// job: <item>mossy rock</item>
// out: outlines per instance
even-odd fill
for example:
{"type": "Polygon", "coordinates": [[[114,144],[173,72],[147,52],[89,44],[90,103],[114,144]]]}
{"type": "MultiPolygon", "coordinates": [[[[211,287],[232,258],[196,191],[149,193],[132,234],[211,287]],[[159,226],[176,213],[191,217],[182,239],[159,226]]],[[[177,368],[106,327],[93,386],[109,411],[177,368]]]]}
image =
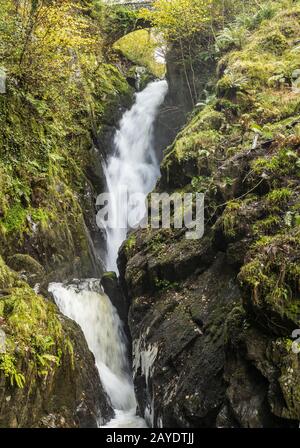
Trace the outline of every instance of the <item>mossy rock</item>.
{"type": "Polygon", "coordinates": [[[41,264],[29,255],[25,254],[16,254],[11,257],[9,257],[8,262],[8,266],[15,271],[25,276],[30,285],[34,286],[35,283],[39,283],[43,281],[46,272],[45,271],[41,264]]]}
{"type": "Polygon", "coordinates": [[[4,262],[1,256],[0,257],[0,289],[6,289],[12,287],[16,282],[18,278],[18,277],[15,273],[10,270],[4,262]]]}
{"type": "Polygon", "coordinates": [[[290,234],[275,235],[274,237],[265,240],[260,246],[256,246],[252,253],[251,260],[241,268],[239,278],[242,287],[245,293],[246,306],[255,313],[261,324],[267,328],[272,330],[275,334],[284,334],[295,329],[299,324],[300,315],[299,296],[299,290],[300,270],[297,261],[299,258],[299,231],[295,230],[290,234]]]}
{"type": "Polygon", "coordinates": [[[269,355],[272,360],[279,371],[278,383],[283,397],[284,406],[280,407],[274,405],[274,413],[278,415],[278,417],[299,421],[300,413],[300,391],[299,387],[300,383],[299,354],[293,352],[293,341],[288,338],[281,338],[273,341],[269,355]]]}
{"type": "Polygon", "coordinates": [[[289,45],[287,40],[282,33],[278,32],[273,32],[267,36],[262,39],[259,43],[259,47],[263,49],[264,51],[268,51],[273,53],[277,55],[282,55],[283,52],[287,49],[289,45]]]}

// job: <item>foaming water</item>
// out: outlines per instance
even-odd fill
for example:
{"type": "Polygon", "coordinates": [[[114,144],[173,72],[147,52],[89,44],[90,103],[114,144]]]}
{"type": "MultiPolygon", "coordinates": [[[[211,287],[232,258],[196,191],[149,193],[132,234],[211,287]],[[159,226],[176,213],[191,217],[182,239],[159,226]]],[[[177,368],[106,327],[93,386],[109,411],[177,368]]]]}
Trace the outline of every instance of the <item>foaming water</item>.
{"type": "Polygon", "coordinates": [[[128,411],[123,411],[115,410],[115,417],[105,425],[101,427],[105,428],[146,428],[147,426],[145,422],[145,420],[140,417],[137,416],[136,413],[135,409],[132,409],[128,411]]]}
{"type": "Polygon", "coordinates": [[[145,215],[146,209],[144,200],[132,201],[128,203],[128,208],[122,199],[125,186],[129,199],[138,193],[145,199],[147,195],[154,187],[160,173],[159,164],[155,152],[153,138],[154,124],[159,108],[163,102],[168,89],[168,83],[164,80],[150,83],[144,90],[136,94],[136,101],[132,108],[124,114],[114,138],[115,153],[109,159],[104,168],[108,190],[111,202],[112,226],[105,225],[107,238],[107,251],[106,264],[107,270],[118,272],[117,265],[118,250],[125,239],[129,228],[133,227],[141,221],[145,215]]]}
{"type": "Polygon", "coordinates": [[[91,279],[74,284],[65,285],[60,283],[50,283],[49,290],[53,295],[56,303],[63,314],[74,320],[81,326],[90,349],[94,355],[102,384],[110,399],[116,415],[114,422],[121,422],[140,427],[145,425],[144,421],[135,415],[136,403],[131,375],[129,370],[125,340],[122,324],[116,310],[107,296],[100,290],[99,281],[91,279]]]}

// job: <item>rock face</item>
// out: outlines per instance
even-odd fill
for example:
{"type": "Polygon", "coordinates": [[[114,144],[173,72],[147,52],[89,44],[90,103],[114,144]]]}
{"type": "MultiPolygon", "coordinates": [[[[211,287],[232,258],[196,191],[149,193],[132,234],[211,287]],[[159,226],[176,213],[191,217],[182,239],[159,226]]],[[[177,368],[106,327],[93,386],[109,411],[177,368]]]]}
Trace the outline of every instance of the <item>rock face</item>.
{"type": "Polygon", "coordinates": [[[141,296],[136,298],[130,312],[130,324],[133,338],[134,370],[138,401],[142,407],[142,411],[154,426],[159,426],[160,422],[166,427],[214,426],[217,416],[224,401],[226,388],[222,373],[225,355],[224,350],[224,316],[238,303],[240,296],[237,286],[232,280],[232,272],[230,268],[224,269],[224,254],[218,254],[213,261],[211,267],[205,271],[182,283],[180,290],[171,287],[154,296],[141,296]]]}
{"type": "Polygon", "coordinates": [[[121,264],[129,295],[132,299],[129,320],[133,344],[133,360],[135,387],[140,411],[151,426],[178,427],[273,427],[296,426],[297,413],[295,403],[289,406],[283,397],[281,388],[288,379],[284,374],[288,365],[292,376],[294,367],[297,376],[297,356],[288,352],[285,341],[265,329],[258,328],[243,307],[243,294],[236,278],[237,272],[228,254],[223,252],[209,236],[193,245],[189,242],[185,247],[179,239],[181,253],[173,242],[166,259],[158,259],[148,252],[146,235],[137,233],[135,250],[139,252],[124,265],[126,245],[121,254],[121,264]],[[282,369],[282,362],[287,366],[282,369]]]}
{"type": "MultiPolygon", "coordinates": [[[[105,293],[109,297],[111,302],[116,309],[120,318],[124,324],[126,324],[128,315],[129,305],[123,293],[122,289],[115,272],[105,272],[101,278],[101,285],[105,293]]],[[[126,330],[127,335],[129,335],[128,329],[126,325],[125,331],[126,330]]]]}
{"type": "MultiPolygon", "coordinates": [[[[195,78],[190,71],[186,73],[182,65],[182,54],[180,48],[174,44],[168,52],[166,56],[166,63],[167,69],[166,78],[168,82],[169,89],[163,105],[160,110],[154,127],[157,155],[160,161],[163,150],[169,146],[186,122],[186,117],[191,111],[197,102],[195,95],[195,91],[200,92],[204,91],[212,84],[215,77],[215,60],[209,59],[198,64],[196,61],[194,69],[200,75],[195,78]],[[187,84],[186,75],[189,79],[189,84],[187,84]]],[[[198,48],[195,48],[196,53],[198,48]]]]}
{"type": "Polygon", "coordinates": [[[153,427],[298,427],[300,418],[299,397],[300,384],[299,353],[291,332],[299,327],[299,130],[299,94],[294,93],[291,79],[287,75],[279,85],[275,78],[279,61],[285,68],[299,64],[294,57],[294,49],[300,34],[299,9],[295,7],[266,22],[253,33],[243,49],[227,53],[219,63],[216,98],[196,112],[172,145],[166,150],[161,168],[162,176],[156,188],[157,192],[205,192],[205,234],[201,240],[186,240],[185,229],[144,229],[132,233],[121,249],[119,263],[122,286],[130,301],[129,324],[132,336],[134,379],[140,413],[153,427]],[[275,22],[280,29],[280,39],[286,43],[284,53],[267,41],[275,22]],[[246,85],[232,84],[231,79],[245,79],[246,85]],[[266,67],[265,58],[271,61],[266,67]]]}
{"type": "Polygon", "coordinates": [[[101,385],[99,376],[92,353],[88,349],[84,336],[79,326],[71,320],[61,316],[60,318],[66,335],[70,340],[73,347],[72,352],[64,354],[61,360],[61,364],[55,372],[45,379],[36,378],[34,370],[29,364],[25,369],[26,382],[24,388],[18,388],[10,386],[6,378],[1,375],[0,388],[0,427],[5,428],[43,427],[52,428],[62,427],[67,428],[73,427],[88,428],[96,427],[108,421],[112,417],[113,412],[106,395],[101,385]]]}
{"type": "MultiPolygon", "coordinates": [[[[149,253],[146,236],[137,232],[135,249],[137,253],[121,266],[129,296],[132,300],[129,317],[129,322],[133,344],[133,362],[136,393],[141,413],[151,426],[178,427],[273,427],[296,426],[299,415],[297,400],[298,374],[298,356],[292,353],[286,339],[278,336],[268,327],[259,325],[253,314],[247,311],[246,301],[250,301],[250,296],[243,293],[237,280],[237,268],[232,263],[230,252],[224,252],[210,236],[194,245],[178,243],[181,247],[180,252],[173,241],[168,248],[168,258],[162,259],[149,253]]],[[[124,245],[121,260],[125,261],[124,245]]],[[[284,333],[289,337],[290,333],[287,328],[284,333]]]]}

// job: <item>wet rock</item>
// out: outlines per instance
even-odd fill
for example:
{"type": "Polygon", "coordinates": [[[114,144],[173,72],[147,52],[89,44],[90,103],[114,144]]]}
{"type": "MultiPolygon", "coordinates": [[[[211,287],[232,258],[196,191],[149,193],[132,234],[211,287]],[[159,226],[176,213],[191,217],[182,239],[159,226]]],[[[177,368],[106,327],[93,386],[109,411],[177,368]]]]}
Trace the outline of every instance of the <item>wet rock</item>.
{"type": "Polygon", "coordinates": [[[225,361],[224,316],[240,299],[238,287],[231,280],[232,270],[223,268],[224,255],[220,254],[211,268],[186,282],[176,291],[171,288],[151,296],[147,295],[134,298],[130,311],[129,320],[133,343],[133,350],[135,362],[134,377],[138,399],[142,414],[148,416],[148,423],[157,426],[160,420],[167,427],[177,427],[215,426],[219,410],[226,402],[226,388],[222,375],[225,361]],[[218,283],[213,279],[217,277],[218,283]]]}
{"type": "Polygon", "coordinates": [[[120,286],[117,276],[115,272],[105,272],[102,277],[100,282],[103,289],[105,293],[110,299],[113,305],[117,310],[120,318],[126,327],[128,327],[127,320],[128,322],[128,306],[129,308],[128,302],[120,286]]]}
{"type": "MultiPolygon", "coordinates": [[[[133,366],[136,394],[141,415],[145,417],[150,426],[179,427],[242,427],[247,428],[296,426],[297,404],[292,397],[297,395],[297,354],[293,362],[282,339],[267,335],[254,325],[243,306],[243,295],[235,276],[240,263],[227,263],[228,254],[218,252],[208,267],[203,260],[198,259],[198,273],[189,274],[176,285],[167,281],[159,283],[160,287],[151,290],[143,289],[143,283],[132,289],[132,276],[139,272],[132,269],[131,263],[137,256],[132,258],[125,269],[126,284],[132,299],[129,314],[129,322],[133,346],[133,366]],[[281,366],[284,358],[286,369],[281,366]]],[[[143,258],[146,265],[150,255],[144,252],[143,258]]],[[[169,271],[160,271],[161,278],[169,271]]],[[[191,253],[191,268],[194,258],[191,253]]]]}

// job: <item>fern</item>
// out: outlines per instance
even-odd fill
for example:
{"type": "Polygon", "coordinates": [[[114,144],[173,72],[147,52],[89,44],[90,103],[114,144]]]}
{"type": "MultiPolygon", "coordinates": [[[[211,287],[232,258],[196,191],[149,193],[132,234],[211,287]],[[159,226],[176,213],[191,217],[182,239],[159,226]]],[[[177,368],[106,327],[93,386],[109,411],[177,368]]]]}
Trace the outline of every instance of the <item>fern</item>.
{"type": "Polygon", "coordinates": [[[17,371],[15,358],[11,355],[6,353],[0,355],[0,368],[4,373],[5,377],[9,378],[11,387],[15,385],[19,388],[23,388],[25,384],[25,378],[23,374],[17,371]]]}

